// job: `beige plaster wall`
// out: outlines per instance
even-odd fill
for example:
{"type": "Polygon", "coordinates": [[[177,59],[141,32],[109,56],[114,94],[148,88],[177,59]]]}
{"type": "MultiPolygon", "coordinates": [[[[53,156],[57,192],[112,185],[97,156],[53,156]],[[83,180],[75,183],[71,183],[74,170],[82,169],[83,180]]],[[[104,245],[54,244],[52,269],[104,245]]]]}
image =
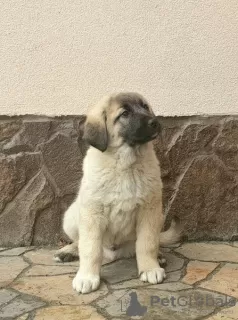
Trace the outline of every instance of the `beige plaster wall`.
{"type": "Polygon", "coordinates": [[[152,102],[157,113],[164,115],[221,114],[238,114],[238,0],[232,0],[69,0],[1,0],[0,5],[0,114],[39,114],[54,115],[83,113],[89,104],[94,103],[101,95],[112,91],[129,90],[142,92],[152,102]]]}

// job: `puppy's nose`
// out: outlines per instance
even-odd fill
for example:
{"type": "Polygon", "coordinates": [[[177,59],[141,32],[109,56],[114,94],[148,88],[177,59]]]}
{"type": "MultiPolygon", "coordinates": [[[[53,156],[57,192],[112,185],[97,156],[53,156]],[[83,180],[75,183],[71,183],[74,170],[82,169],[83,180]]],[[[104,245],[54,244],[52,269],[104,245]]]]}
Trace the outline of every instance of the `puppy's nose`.
{"type": "Polygon", "coordinates": [[[158,129],[159,128],[159,124],[156,118],[153,118],[149,120],[148,123],[149,127],[151,127],[153,129],[158,129]]]}

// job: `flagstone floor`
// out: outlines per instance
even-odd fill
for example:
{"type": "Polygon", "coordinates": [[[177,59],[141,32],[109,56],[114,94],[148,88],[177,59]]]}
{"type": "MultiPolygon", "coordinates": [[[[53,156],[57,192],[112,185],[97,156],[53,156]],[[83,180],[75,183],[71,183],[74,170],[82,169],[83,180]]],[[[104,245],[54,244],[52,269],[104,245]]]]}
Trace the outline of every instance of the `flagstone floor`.
{"type": "Polygon", "coordinates": [[[54,250],[50,248],[0,248],[0,319],[43,320],[58,320],[65,319],[71,320],[136,319],[182,320],[191,319],[224,320],[238,320],[238,314],[238,273],[238,242],[229,243],[213,242],[188,243],[170,248],[164,248],[163,252],[167,261],[166,270],[167,277],[163,284],[154,285],[143,283],[137,279],[136,263],[134,259],[122,260],[103,266],[102,271],[102,280],[99,290],[90,294],[80,295],[73,291],[71,283],[77,270],[78,262],[60,264],[52,260],[54,250]]]}

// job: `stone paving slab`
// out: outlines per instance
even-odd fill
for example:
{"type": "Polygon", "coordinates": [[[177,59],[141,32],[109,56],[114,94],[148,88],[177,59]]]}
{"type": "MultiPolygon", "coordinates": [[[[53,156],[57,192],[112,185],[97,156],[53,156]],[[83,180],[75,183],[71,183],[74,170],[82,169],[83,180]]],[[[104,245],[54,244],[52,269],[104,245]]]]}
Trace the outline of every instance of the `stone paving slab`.
{"type": "Polygon", "coordinates": [[[166,264],[165,269],[166,273],[167,273],[179,270],[183,267],[184,263],[184,259],[182,259],[182,258],[170,253],[165,253],[164,256],[166,260],[166,264]]]}
{"type": "Polygon", "coordinates": [[[222,244],[196,243],[187,243],[180,247],[175,250],[177,252],[183,255],[189,259],[195,260],[208,261],[219,262],[224,261],[237,262],[238,264],[238,248],[226,244],[222,244]]]}
{"type": "MultiPolygon", "coordinates": [[[[60,264],[54,260],[53,257],[56,250],[52,249],[40,249],[36,251],[31,251],[24,254],[24,258],[25,256],[30,262],[34,264],[47,265],[54,265],[58,266],[60,264]]],[[[64,265],[69,265],[78,266],[80,262],[76,261],[72,261],[74,262],[64,263],[64,265]]]]}
{"type": "Polygon", "coordinates": [[[236,306],[226,309],[224,309],[216,314],[211,316],[205,320],[237,320],[238,318],[238,303],[236,306]]]}
{"type": "Polygon", "coordinates": [[[10,283],[27,267],[28,267],[28,263],[25,262],[22,257],[6,257],[2,256],[1,258],[0,256],[0,288],[1,288],[8,285],[10,283]]]}
{"type": "Polygon", "coordinates": [[[193,284],[206,278],[219,264],[217,263],[207,262],[199,261],[195,260],[197,261],[190,261],[187,266],[186,273],[185,277],[181,280],[185,283],[189,284],[193,284]]]}
{"type": "Polygon", "coordinates": [[[209,280],[204,282],[200,284],[200,287],[207,289],[225,293],[238,299],[238,264],[235,264],[227,263],[209,280]]]}
{"type": "Polygon", "coordinates": [[[25,314],[16,318],[18,320],[27,320],[29,316],[28,312],[27,314],[25,314]]]}
{"type": "Polygon", "coordinates": [[[169,282],[175,282],[180,280],[182,276],[182,270],[178,270],[173,272],[167,273],[166,272],[166,277],[164,281],[164,283],[169,282]]]}
{"type": "Polygon", "coordinates": [[[99,320],[104,320],[105,318],[96,311],[96,309],[90,306],[53,306],[47,308],[38,310],[36,313],[35,319],[38,320],[78,320],[82,319],[99,320]]]}
{"type": "Polygon", "coordinates": [[[20,292],[30,294],[38,297],[45,301],[56,304],[65,305],[74,305],[87,304],[92,302],[97,299],[101,296],[105,295],[108,291],[106,285],[102,283],[99,290],[87,295],[78,295],[73,291],[72,286],[73,275],[57,275],[59,276],[36,277],[25,277],[18,280],[11,287],[20,292]]]}
{"type": "Polygon", "coordinates": [[[53,276],[65,274],[74,274],[77,272],[78,268],[79,267],[67,265],[61,264],[56,266],[38,265],[32,266],[32,268],[28,270],[25,274],[25,276],[53,276]]]}
{"type": "Polygon", "coordinates": [[[122,281],[129,280],[134,278],[138,278],[138,273],[136,267],[136,260],[134,259],[121,259],[123,260],[114,261],[116,262],[110,264],[102,266],[102,275],[101,273],[102,278],[106,280],[109,283],[117,283],[122,281]],[[115,274],[115,270],[116,268],[117,272],[115,274]]]}
{"type": "Polygon", "coordinates": [[[167,277],[162,284],[153,285],[141,282],[138,278],[135,258],[120,260],[102,267],[102,280],[99,290],[85,295],[77,294],[72,288],[72,280],[78,268],[79,261],[67,263],[58,263],[53,260],[55,249],[43,248],[14,248],[1,251],[0,260],[0,286],[0,319],[37,320],[59,320],[63,319],[76,320],[134,319],[187,320],[238,320],[238,314],[238,279],[237,249],[236,243],[225,243],[210,242],[205,243],[186,243],[182,245],[163,249],[167,264],[165,268],[167,277]],[[136,296],[138,300],[140,316],[133,317],[128,315],[130,303],[136,296]]]}
{"type": "MultiPolygon", "coordinates": [[[[107,282],[112,284],[127,280],[134,279],[138,278],[138,273],[136,265],[136,259],[123,259],[110,264],[106,265],[102,267],[102,278],[106,280],[107,282]],[[117,271],[115,274],[115,268],[117,271]]],[[[175,281],[181,276],[181,272],[175,273],[175,271],[181,270],[184,264],[184,259],[180,258],[173,254],[169,253],[165,253],[164,256],[167,262],[165,268],[166,274],[167,272],[167,277],[166,281],[172,281],[173,277],[175,277],[175,281]]]]}
{"type": "Polygon", "coordinates": [[[1,289],[0,292],[0,307],[5,304],[12,300],[13,299],[20,294],[17,293],[6,289],[1,289]]]}
{"type": "Polygon", "coordinates": [[[11,301],[8,305],[4,306],[0,309],[0,318],[4,319],[12,317],[15,317],[22,314],[36,309],[45,305],[46,304],[42,301],[38,300],[38,301],[34,298],[36,297],[27,296],[20,296],[15,299],[11,301]]]}
{"type": "Polygon", "coordinates": [[[190,285],[179,282],[171,282],[167,283],[165,282],[160,284],[154,285],[150,285],[146,287],[149,289],[153,289],[169,291],[180,291],[189,289],[194,288],[190,285]]]}
{"type": "Polygon", "coordinates": [[[22,254],[27,251],[31,250],[31,248],[23,247],[18,247],[20,248],[16,248],[5,250],[4,252],[0,252],[0,256],[18,256],[22,254]]]}

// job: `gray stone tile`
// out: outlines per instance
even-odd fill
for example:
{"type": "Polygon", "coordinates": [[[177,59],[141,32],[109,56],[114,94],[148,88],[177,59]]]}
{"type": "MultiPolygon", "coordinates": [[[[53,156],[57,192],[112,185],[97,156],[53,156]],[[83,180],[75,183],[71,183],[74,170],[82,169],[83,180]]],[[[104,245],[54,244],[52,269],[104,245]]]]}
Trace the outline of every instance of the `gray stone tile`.
{"type": "Polygon", "coordinates": [[[237,320],[238,318],[238,304],[237,304],[233,307],[225,308],[221,310],[214,315],[214,314],[210,317],[205,319],[208,320],[237,320]]]}
{"type": "Polygon", "coordinates": [[[5,289],[1,289],[0,292],[0,308],[3,304],[7,303],[17,296],[20,295],[15,292],[5,289]]]}
{"type": "Polygon", "coordinates": [[[87,305],[83,305],[81,304],[77,306],[71,306],[73,305],[67,306],[51,306],[37,310],[35,315],[34,320],[105,320],[107,319],[97,312],[97,311],[94,307],[87,305]]]}
{"type": "MultiPolygon", "coordinates": [[[[104,265],[102,268],[102,278],[103,278],[110,283],[117,283],[123,281],[134,279],[138,277],[137,265],[135,259],[126,259],[122,260],[119,260],[110,264],[104,265]]],[[[165,268],[166,273],[167,273],[179,270],[183,267],[184,263],[183,259],[171,253],[165,253],[164,256],[167,260],[167,264],[165,268]]]]}
{"type": "Polygon", "coordinates": [[[190,259],[196,260],[207,261],[219,262],[221,261],[234,262],[238,262],[238,249],[237,247],[233,247],[229,245],[224,244],[208,243],[186,243],[177,249],[175,251],[185,256],[190,259]]]}
{"type": "MultiPolygon", "coordinates": [[[[134,279],[133,279],[125,281],[119,283],[111,284],[111,288],[117,290],[122,289],[126,289],[142,287],[146,287],[151,286],[151,288],[155,286],[155,289],[157,285],[151,285],[151,284],[147,282],[143,282],[138,278],[134,279]]],[[[158,284],[158,286],[166,284],[165,285],[167,286],[168,284],[168,287],[173,286],[175,285],[173,284],[181,278],[181,270],[180,270],[169,273],[167,273],[166,278],[163,283],[164,284],[158,284]]],[[[185,286],[190,287],[192,286],[189,286],[185,285],[185,286]]]]}
{"type": "Polygon", "coordinates": [[[138,277],[138,273],[137,269],[136,260],[134,259],[127,259],[123,260],[119,260],[113,263],[106,265],[102,266],[101,277],[110,283],[115,283],[127,280],[133,279],[138,277]]]}
{"type": "Polygon", "coordinates": [[[1,258],[0,256],[0,288],[4,287],[13,281],[24,269],[24,268],[28,267],[28,263],[24,262],[22,258],[23,257],[14,256],[6,257],[2,256],[1,258]]]}
{"type": "Polygon", "coordinates": [[[78,267],[74,266],[70,266],[62,264],[59,264],[59,266],[38,265],[35,265],[30,268],[25,274],[25,276],[52,276],[64,274],[69,274],[71,273],[76,274],[78,267]]]}
{"type": "Polygon", "coordinates": [[[162,247],[164,248],[160,248],[161,253],[164,253],[171,252],[171,248],[167,247],[162,247]]]}
{"type": "Polygon", "coordinates": [[[166,278],[163,283],[171,282],[175,282],[180,280],[182,273],[182,271],[180,270],[178,270],[173,272],[167,273],[166,274],[166,278]]]}
{"type": "Polygon", "coordinates": [[[26,247],[17,247],[19,248],[14,248],[6,250],[2,252],[0,252],[0,256],[18,256],[22,254],[27,251],[32,250],[26,247]]]}
{"type": "Polygon", "coordinates": [[[106,295],[108,292],[107,286],[102,281],[99,288],[99,289],[89,294],[78,294],[73,290],[72,286],[72,282],[75,275],[73,274],[67,274],[65,275],[43,276],[23,277],[19,279],[12,284],[12,288],[22,293],[33,296],[46,301],[51,304],[64,305],[76,305],[89,304],[100,297],[106,295]]]}
{"type": "Polygon", "coordinates": [[[57,249],[40,248],[40,249],[34,251],[30,251],[25,253],[24,256],[25,257],[30,260],[33,264],[46,265],[56,265],[60,266],[65,265],[79,266],[79,261],[75,261],[64,263],[60,263],[55,261],[54,259],[54,255],[57,249]]]}
{"type": "Polygon", "coordinates": [[[178,270],[179,270],[183,267],[184,263],[184,260],[181,258],[176,256],[175,254],[171,253],[165,253],[164,256],[166,260],[167,263],[165,267],[165,270],[168,274],[168,272],[172,272],[178,270]]]}
{"type": "Polygon", "coordinates": [[[170,249],[179,247],[181,244],[182,243],[175,243],[177,244],[172,244],[170,245],[165,247],[161,247],[163,251],[164,249],[165,248],[170,248],[170,249]]]}
{"type": "Polygon", "coordinates": [[[3,319],[12,317],[16,317],[40,307],[44,306],[46,304],[45,303],[33,297],[29,296],[20,296],[15,299],[7,305],[0,308],[0,319],[3,319]]]}
{"type": "Polygon", "coordinates": [[[179,282],[170,282],[168,283],[163,283],[155,285],[151,285],[146,288],[155,289],[169,291],[178,291],[190,289],[193,287],[190,285],[189,285],[179,282]]]}
{"type": "Polygon", "coordinates": [[[16,318],[16,320],[27,320],[29,316],[28,312],[27,314],[25,314],[16,318]]]}
{"type": "Polygon", "coordinates": [[[141,287],[145,287],[149,285],[149,283],[143,282],[138,278],[136,279],[135,279],[124,281],[120,283],[112,284],[111,287],[113,289],[117,289],[115,290],[122,289],[134,288],[141,287]]]}

